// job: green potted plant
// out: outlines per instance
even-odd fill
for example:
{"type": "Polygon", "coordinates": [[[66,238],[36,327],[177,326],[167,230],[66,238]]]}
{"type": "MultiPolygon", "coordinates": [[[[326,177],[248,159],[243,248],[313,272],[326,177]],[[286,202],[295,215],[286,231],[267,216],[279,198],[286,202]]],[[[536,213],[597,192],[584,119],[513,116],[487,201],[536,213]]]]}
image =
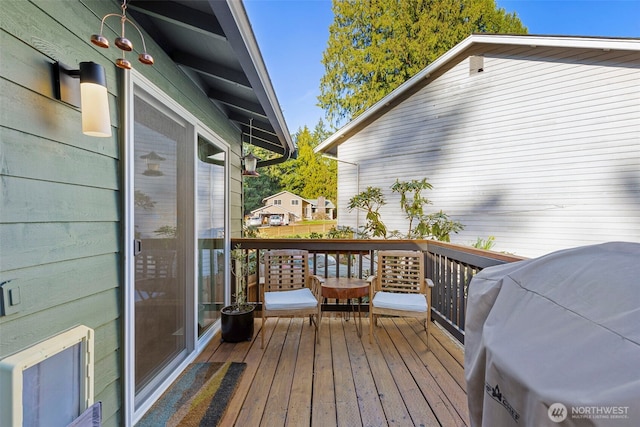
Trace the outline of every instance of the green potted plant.
{"type": "Polygon", "coordinates": [[[248,256],[250,255],[238,246],[231,251],[232,267],[232,276],[235,277],[235,300],[233,304],[223,307],[221,311],[221,324],[222,340],[228,342],[237,342],[249,340],[253,339],[254,325],[254,315],[255,305],[247,302],[247,276],[253,273],[255,269],[255,258],[248,256]]]}

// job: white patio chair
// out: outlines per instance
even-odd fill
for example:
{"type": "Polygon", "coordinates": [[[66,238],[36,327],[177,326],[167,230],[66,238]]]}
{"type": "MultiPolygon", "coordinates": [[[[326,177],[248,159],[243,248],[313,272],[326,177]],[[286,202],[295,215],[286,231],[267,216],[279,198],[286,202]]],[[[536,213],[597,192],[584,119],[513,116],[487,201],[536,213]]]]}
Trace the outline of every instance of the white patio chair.
{"type": "Polygon", "coordinates": [[[261,299],[263,303],[262,312],[261,347],[264,348],[265,323],[267,317],[283,317],[290,316],[299,317],[308,315],[311,323],[315,324],[316,339],[319,344],[319,335],[321,312],[321,278],[310,274],[308,252],[303,250],[271,250],[264,253],[264,282],[261,288],[261,299]]]}
{"type": "Polygon", "coordinates": [[[431,317],[431,290],[434,282],[425,278],[424,253],[417,251],[392,251],[378,251],[377,275],[369,277],[371,283],[370,298],[370,342],[373,343],[374,328],[377,324],[378,315],[411,317],[423,320],[425,331],[427,335],[427,348],[431,329],[430,325],[431,317]]]}

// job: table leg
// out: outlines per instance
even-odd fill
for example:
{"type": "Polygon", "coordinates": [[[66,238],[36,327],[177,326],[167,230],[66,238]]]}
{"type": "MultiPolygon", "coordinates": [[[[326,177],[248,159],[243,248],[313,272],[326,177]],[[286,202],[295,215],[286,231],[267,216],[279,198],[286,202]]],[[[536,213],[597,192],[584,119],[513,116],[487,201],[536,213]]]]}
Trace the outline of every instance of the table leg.
{"type": "Polygon", "coordinates": [[[355,309],[352,305],[352,309],[354,312],[354,324],[355,324],[358,337],[361,338],[362,334],[361,306],[362,298],[358,298],[358,321],[356,324],[355,317],[355,309]]]}

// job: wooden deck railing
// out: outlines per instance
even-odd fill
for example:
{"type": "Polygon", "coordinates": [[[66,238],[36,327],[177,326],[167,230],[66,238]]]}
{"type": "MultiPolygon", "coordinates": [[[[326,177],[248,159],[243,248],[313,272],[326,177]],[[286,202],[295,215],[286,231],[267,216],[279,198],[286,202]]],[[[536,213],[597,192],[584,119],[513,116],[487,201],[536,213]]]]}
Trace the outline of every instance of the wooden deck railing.
{"type": "MultiPolygon", "coordinates": [[[[232,247],[239,247],[250,252],[256,252],[259,258],[262,251],[272,249],[304,249],[310,252],[313,273],[325,277],[352,277],[365,278],[375,273],[375,256],[377,250],[419,250],[425,253],[427,264],[426,275],[436,284],[432,291],[432,318],[454,335],[460,342],[464,343],[464,325],[468,286],[473,276],[486,267],[521,260],[522,258],[464,246],[429,240],[351,240],[329,239],[270,239],[238,238],[232,240],[232,247]]],[[[256,284],[261,273],[258,271],[249,295],[249,300],[260,304],[256,284]]],[[[348,305],[341,303],[323,304],[323,310],[336,311],[348,310],[348,305]]],[[[361,307],[362,311],[368,311],[368,302],[361,307]]]]}

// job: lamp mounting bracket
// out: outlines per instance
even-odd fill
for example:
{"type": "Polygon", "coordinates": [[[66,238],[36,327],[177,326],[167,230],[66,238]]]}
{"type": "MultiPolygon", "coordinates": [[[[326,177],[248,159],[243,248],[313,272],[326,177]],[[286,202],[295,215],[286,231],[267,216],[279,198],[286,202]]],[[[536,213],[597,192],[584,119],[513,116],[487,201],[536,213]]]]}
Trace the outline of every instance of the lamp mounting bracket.
{"type": "Polygon", "coordinates": [[[55,81],[54,88],[56,99],[60,100],[79,109],[81,107],[81,101],[80,88],[77,80],[80,76],[80,72],[79,69],[74,69],[60,62],[55,62],[53,65],[54,69],[54,73],[53,73],[55,81]]]}

